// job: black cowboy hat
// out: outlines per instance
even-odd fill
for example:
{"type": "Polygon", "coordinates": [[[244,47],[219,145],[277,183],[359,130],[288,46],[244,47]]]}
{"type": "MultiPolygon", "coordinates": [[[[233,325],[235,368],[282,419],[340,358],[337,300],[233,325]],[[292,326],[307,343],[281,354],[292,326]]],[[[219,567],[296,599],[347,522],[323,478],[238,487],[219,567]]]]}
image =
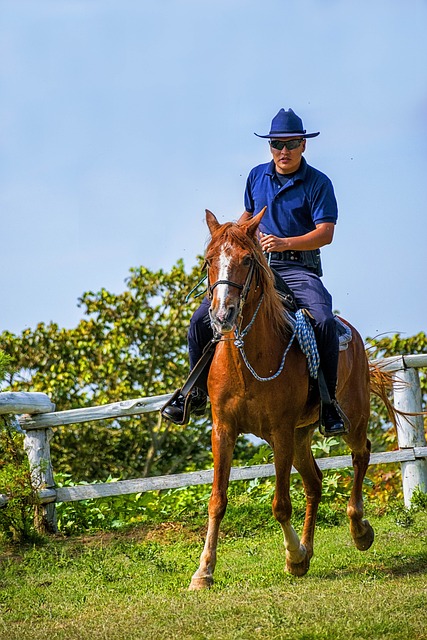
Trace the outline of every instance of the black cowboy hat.
{"type": "Polygon", "coordinates": [[[266,135],[260,135],[255,133],[256,136],[263,138],[285,138],[299,136],[305,138],[310,138],[318,136],[320,132],[312,133],[307,134],[305,129],[303,129],[303,123],[301,118],[290,108],[286,110],[282,108],[272,120],[270,133],[266,135]]]}

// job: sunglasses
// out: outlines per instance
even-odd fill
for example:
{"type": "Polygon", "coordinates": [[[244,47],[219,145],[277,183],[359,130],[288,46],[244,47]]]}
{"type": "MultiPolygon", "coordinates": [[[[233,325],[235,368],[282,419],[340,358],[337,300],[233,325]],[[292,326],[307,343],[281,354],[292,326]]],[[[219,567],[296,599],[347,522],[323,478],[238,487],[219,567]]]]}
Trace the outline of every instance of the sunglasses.
{"type": "Polygon", "coordinates": [[[293,140],[270,140],[270,145],[273,149],[278,150],[282,150],[285,146],[287,150],[293,150],[299,147],[303,140],[304,139],[295,139],[293,140]]]}

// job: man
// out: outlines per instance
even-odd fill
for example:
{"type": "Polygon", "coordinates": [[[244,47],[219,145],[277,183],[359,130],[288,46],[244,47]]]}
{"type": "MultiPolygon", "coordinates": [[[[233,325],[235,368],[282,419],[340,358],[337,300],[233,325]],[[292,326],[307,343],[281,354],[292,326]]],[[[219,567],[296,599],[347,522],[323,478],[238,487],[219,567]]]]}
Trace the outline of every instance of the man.
{"type": "MultiPolygon", "coordinates": [[[[256,136],[269,140],[272,161],[258,166],[251,170],[247,181],[244,199],[245,209],[239,221],[245,221],[266,206],[267,208],[260,225],[260,242],[272,268],[280,275],[293,292],[298,306],[307,309],[311,315],[320,358],[320,364],[331,402],[323,404],[321,417],[326,435],[338,435],[346,433],[343,415],[335,399],[339,347],[332,307],[332,299],[321,280],[320,248],[332,242],[337,218],[337,205],[332,184],[327,176],[307,164],[303,156],[306,146],[306,139],[316,137],[320,133],[306,133],[301,118],[290,109],[281,109],[272,120],[270,133],[256,136]]],[[[209,301],[205,299],[192,318],[188,336],[189,344],[190,366],[194,367],[212,336],[208,313],[209,301]]],[[[204,412],[206,401],[208,366],[192,392],[190,410],[199,416],[204,412]]],[[[170,405],[165,407],[162,412],[165,417],[175,422],[181,422],[184,417],[184,396],[178,396],[170,405]]]]}

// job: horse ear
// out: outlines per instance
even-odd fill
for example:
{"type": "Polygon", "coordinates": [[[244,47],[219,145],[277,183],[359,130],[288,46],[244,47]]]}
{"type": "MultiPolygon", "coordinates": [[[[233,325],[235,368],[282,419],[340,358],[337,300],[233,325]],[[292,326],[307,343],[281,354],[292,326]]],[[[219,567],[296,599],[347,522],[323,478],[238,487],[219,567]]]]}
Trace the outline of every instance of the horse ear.
{"type": "Polygon", "coordinates": [[[246,226],[246,231],[249,236],[254,237],[260,223],[264,214],[267,208],[266,205],[258,214],[252,217],[249,221],[244,223],[245,228],[246,226]]]}
{"type": "Polygon", "coordinates": [[[214,214],[210,211],[206,209],[205,211],[206,215],[206,221],[211,234],[220,226],[220,224],[214,214]]]}

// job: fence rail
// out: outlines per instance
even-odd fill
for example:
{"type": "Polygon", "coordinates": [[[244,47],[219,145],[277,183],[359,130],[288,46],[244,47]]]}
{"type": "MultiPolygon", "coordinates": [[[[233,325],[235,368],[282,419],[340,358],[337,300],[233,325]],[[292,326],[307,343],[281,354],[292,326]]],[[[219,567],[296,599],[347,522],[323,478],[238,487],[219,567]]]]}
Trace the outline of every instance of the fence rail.
{"type": "MultiPolygon", "coordinates": [[[[81,500],[212,483],[213,470],[104,483],[55,488],[50,453],[50,440],[53,434],[53,427],[107,419],[112,419],[158,411],[172,395],[168,394],[146,398],[139,398],[100,406],[56,412],[54,406],[45,393],[6,392],[0,394],[0,412],[18,428],[26,431],[24,444],[30,463],[34,487],[40,487],[39,496],[44,508],[46,530],[54,531],[56,527],[55,503],[81,500]]],[[[394,403],[397,409],[412,415],[397,415],[397,433],[399,450],[389,452],[372,453],[370,464],[383,464],[400,461],[405,505],[410,505],[414,490],[418,487],[427,493],[427,448],[422,411],[420,382],[417,368],[427,367],[427,354],[418,354],[393,357],[375,361],[384,371],[395,372],[393,385],[394,403]]],[[[232,467],[230,481],[275,476],[274,464],[243,467],[232,467]]],[[[315,460],[321,469],[335,469],[351,467],[351,456],[328,457],[315,460]]],[[[0,507],[7,505],[7,496],[0,494],[0,507]]]]}
{"type": "MultiPolygon", "coordinates": [[[[185,487],[212,483],[213,477],[213,468],[205,471],[199,471],[161,476],[87,485],[80,485],[68,487],[60,487],[53,490],[46,489],[40,492],[41,503],[58,502],[68,502],[113,496],[185,487]]],[[[427,458],[427,446],[386,452],[375,453],[371,455],[370,464],[384,464],[392,462],[406,462],[427,458]]],[[[275,475],[274,463],[241,467],[232,467],[230,475],[230,481],[271,477],[275,475]]],[[[320,458],[315,460],[321,470],[339,469],[352,467],[352,460],[350,455],[327,458],[320,458]]],[[[291,473],[298,473],[293,466],[291,473]]]]}

